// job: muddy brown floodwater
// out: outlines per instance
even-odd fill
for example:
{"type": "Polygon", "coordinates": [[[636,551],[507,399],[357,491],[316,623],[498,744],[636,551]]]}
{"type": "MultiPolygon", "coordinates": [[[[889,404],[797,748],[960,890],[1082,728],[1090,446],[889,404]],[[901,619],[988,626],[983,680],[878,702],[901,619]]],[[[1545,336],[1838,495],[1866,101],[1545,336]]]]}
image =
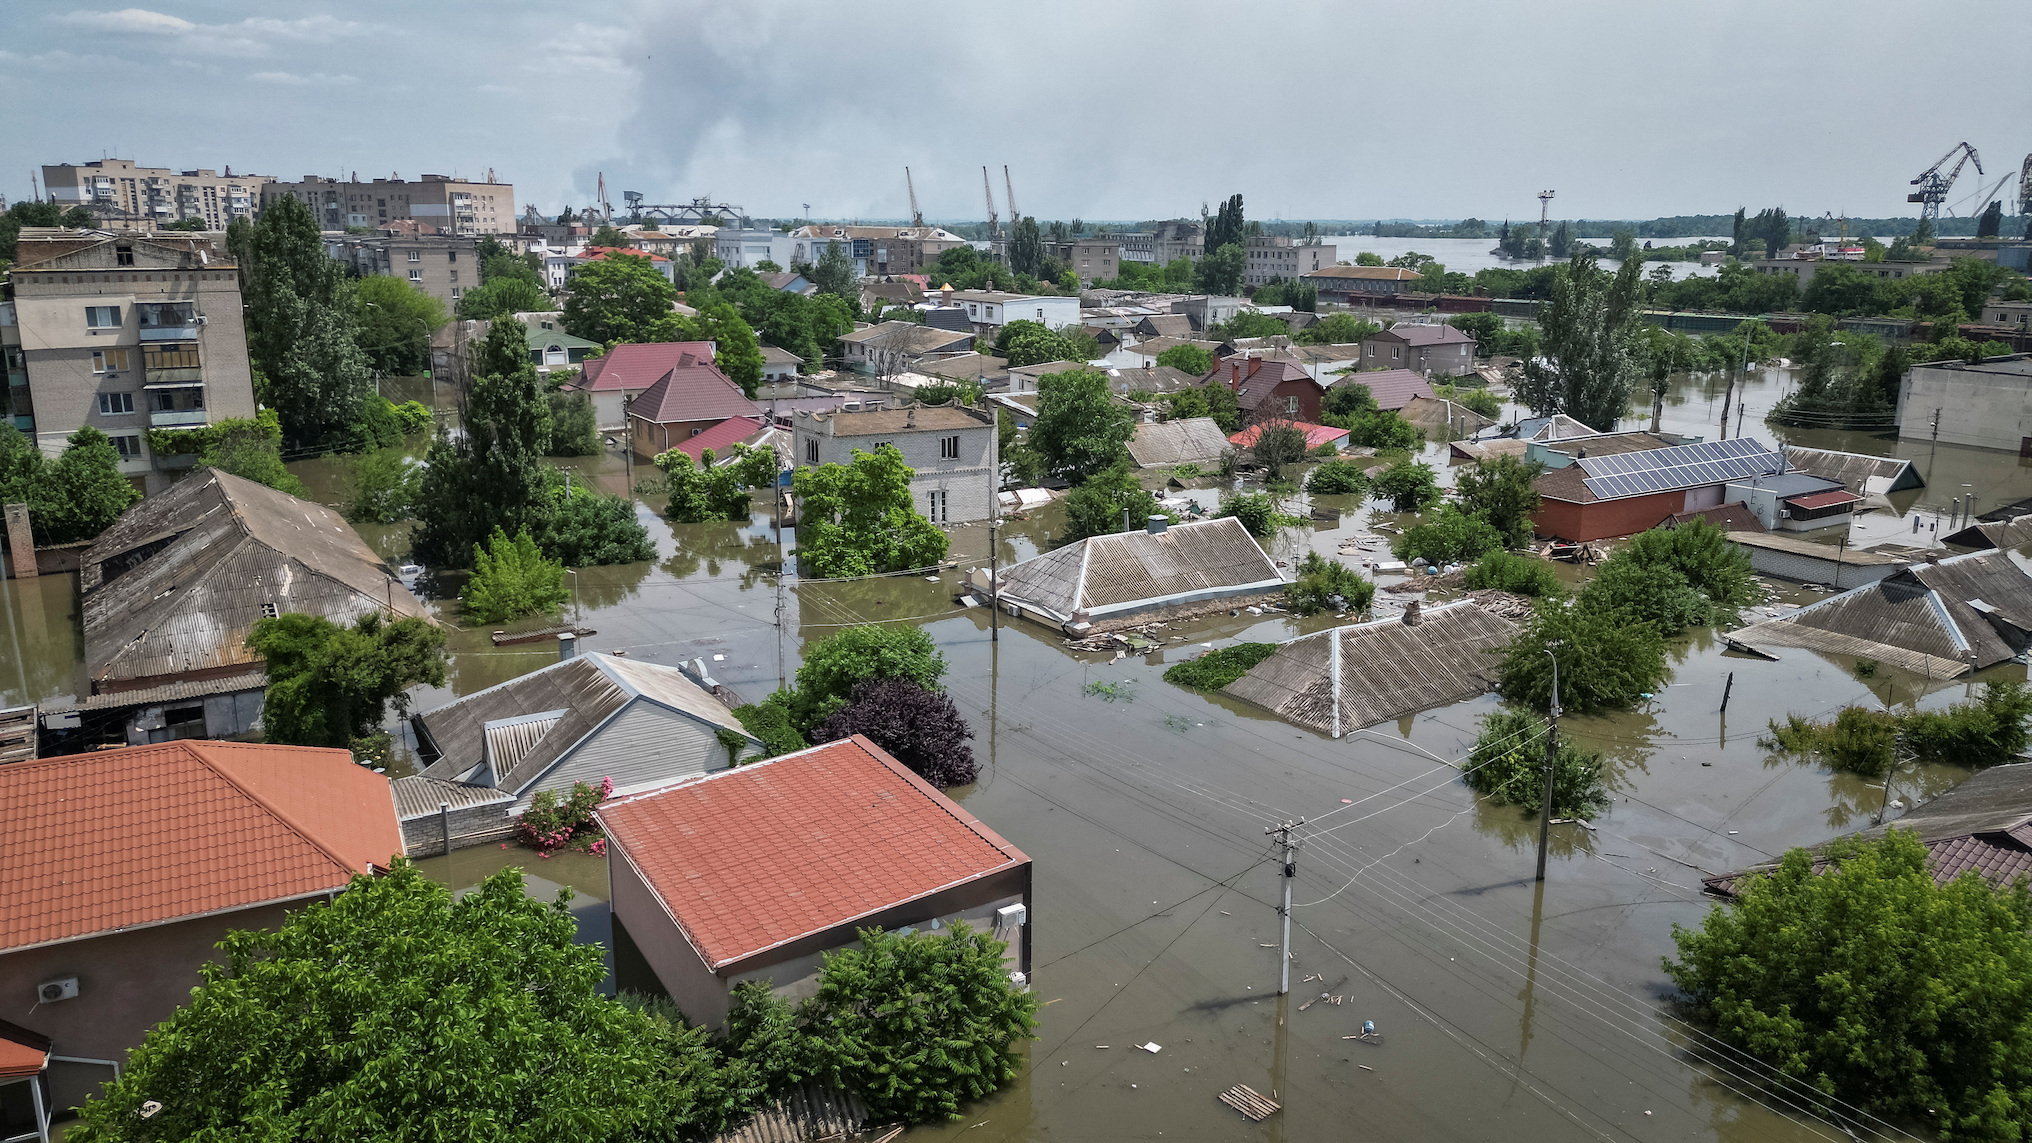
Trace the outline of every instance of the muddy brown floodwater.
{"type": "MultiPolygon", "coordinates": [[[[775,530],[761,511],[742,524],[672,526],[645,500],[637,511],[659,546],[654,562],[575,573],[586,648],[667,663],[696,659],[751,701],[794,674],[802,644],[865,621],[920,625],[949,661],[948,688],[975,729],[981,780],[952,794],[1035,859],[1034,984],[1044,1008],[1022,1078],[956,1123],[913,1130],[913,1139],[1302,1140],[1344,1138],[1809,1141],[1841,1134],[1762,1085],[1757,1067],[1713,1050],[1676,1015],[1660,960],[1672,951],[1671,929],[1702,918],[1701,880],[1867,824],[1885,806],[1883,787],[1768,754],[1756,741],[1769,719],[1829,713],[1847,703],[1939,706],[1970,694],[1980,679],[1943,684],[1882,672],[1865,685],[1842,663],[1795,651],[1777,663],[1726,652],[1709,631],[1675,641],[1670,685],[1632,712],[1562,720],[1562,732],[1604,754],[1615,801],[1595,822],[1555,826],[1547,882],[1533,883],[1536,821],[1473,796],[1453,772],[1492,696],[1417,715],[1333,740],[1235,701],[1165,684],[1162,670],[1208,644],[1288,638],[1336,621],[1243,613],[1176,624],[1158,652],[1126,657],[1074,652],[1043,626],[1010,620],[993,641],[985,614],[953,604],[961,573],[987,558],[985,526],[953,528],[954,572],[821,584],[783,575],[775,530]],[[1265,827],[1304,817],[1297,863],[1291,997],[1277,998],[1278,878],[1265,827]],[[1285,1111],[1258,1125],[1216,1101],[1236,1083],[1275,1097],[1285,1111]],[[1381,1042],[1351,1040],[1371,1019],[1381,1042]]],[[[1971,490],[1989,507],[2032,494],[2032,480],[2014,457],[1847,434],[1774,432],[1755,423],[1791,379],[1768,369],[1747,384],[1751,435],[1915,458],[1930,485],[1858,526],[1858,535],[1901,536],[1971,490]]],[[[15,703],[73,691],[80,648],[72,579],[5,585],[9,668],[0,669],[0,698],[15,703]]],[[[455,887],[518,863],[541,895],[570,885],[587,939],[605,938],[605,868],[598,859],[483,848],[424,863],[455,887]]],[[[414,696],[419,708],[514,677],[553,659],[551,649],[491,646],[484,628],[454,630],[448,687],[414,696]]],[[[1666,409],[1666,428],[1715,436],[1722,379],[1679,378],[1666,409]]],[[[1362,531],[1377,510],[1344,500],[1339,524],[1281,535],[1274,555],[1288,562],[1362,531]]],[[[1047,549],[1063,518],[1055,505],[1005,525],[1000,555],[1005,564],[1047,549]]],[[[1951,787],[1965,772],[1931,767],[1894,776],[1888,798],[1903,806],[1951,787]]],[[[339,459],[292,465],[321,500],[343,496],[345,463],[339,459]]],[[[584,478],[620,492],[623,466],[613,455],[569,461],[584,478]]],[[[362,529],[383,555],[400,555],[406,531],[362,529]]],[[[1783,587],[1780,599],[1821,599],[1811,588],[1783,587]]]]}

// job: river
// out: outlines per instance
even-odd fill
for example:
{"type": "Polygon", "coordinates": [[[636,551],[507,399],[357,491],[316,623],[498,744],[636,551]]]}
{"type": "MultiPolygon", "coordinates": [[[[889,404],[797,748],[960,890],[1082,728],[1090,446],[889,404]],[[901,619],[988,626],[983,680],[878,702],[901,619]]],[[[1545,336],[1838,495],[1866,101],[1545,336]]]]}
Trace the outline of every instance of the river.
{"type": "MultiPolygon", "coordinates": [[[[959,573],[987,558],[986,527],[952,529],[958,572],[829,585],[783,577],[776,531],[762,510],[742,524],[670,525],[652,500],[636,504],[659,549],[654,562],[576,572],[585,648],[667,663],[698,658],[744,697],[757,700],[796,670],[799,646],[860,621],[917,623],[949,660],[948,688],[975,728],[982,778],[952,795],[1035,859],[1034,947],[1042,1023],[1022,1078],[956,1123],[913,1130],[923,1140],[1393,1138],[1825,1140],[1834,1133],[1759,1090],[1744,1070],[1698,1057],[1699,1038],[1666,1003],[1672,925],[1696,925],[1707,909],[1699,880],[1866,824],[1884,801],[1881,786],[1767,754],[1756,742],[1768,719],[1828,713],[1847,703],[1941,706],[1975,687],[1880,675],[1867,686],[1836,663],[1800,651],[1777,663],[1726,653],[1708,631],[1674,640],[1670,685],[1636,711],[1562,721],[1562,732],[1604,755],[1616,800],[1591,826],[1557,825],[1547,882],[1532,882],[1536,820],[1476,799],[1440,761],[1463,756],[1490,696],[1331,740],[1237,702],[1165,684],[1161,671],[1209,642],[1286,639],[1336,621],[1243,613],[1178,624],[1158,653],[1124,657],[1074,652],[1043,626],[1010,620],[993,639],[985,615],[953,606],[959,573]],[[1277,999],[1278,879],[1264,828],[1300,816],[1316,822],[1296,860],[1293,996],[1277,999]],[[1275,1097],[1286,1110],[1257,1126],[1215,1100],[1238,1082],[1275,1097]],[[1384,1033],[1377,1046],[1348,1039],[1367,1019],[1384,1033]],[[1344,999],[1298,1010],[1323,991],[1344,999]]],[[[0,699],[12,703],[71,692],[81,644],[71,576],[4,585],[9,664],[0,668],[0,699]]],[[[1929,483],[1859,530],[1905,536],[1969,486],[1987,506],[2032,494],[2032,481],[2014,457],[1850,435],[1786,432],[1782,440],[1914,457],[1929,483]]],[[[538,894],[573,886],[589,939],[603,935],[605,872],[597,859],[484,848],[428,863],[435,874],[463,886],[510,862],[530,866],[538,894]]],[[[548,648],[492,647],[484,625],[453,629],[447,687],[415,695],[420,709],[533,670],[555,657],[548,648]]],[[[1664,426],[1714,437],[1724,380],[1719,375],[1675,378],[1664,426]]],[[[1388,516],[1344,501],[1340,523],[1281,534],[1273,554],[1289,563],[1388,516]]],[[[1047,549],[1063,518],[1056,504],[1007,523],[1000,544],[1004,564],[1047,549]]],[[[1965,772],[1940,767],[1899,772],[1888,796],[1904,804],[1951,787],[1965,772]]],[[[346,461],[329,458],[290,466],[327,503],[344,496],[346,461]]],[[[1786,370],[1755,370],[1738,393],[1754,420],[1791,382],[1786,370]]],[[[620,491],[623,465],[613,456],[571,461],[584,478],[620,491]]],[[[403,529],[362,529],[384,556],[400,555],[403,529]]],[[[1782,599],[1821,599],[1811,588],[1783,587],[1782,599]]]]}

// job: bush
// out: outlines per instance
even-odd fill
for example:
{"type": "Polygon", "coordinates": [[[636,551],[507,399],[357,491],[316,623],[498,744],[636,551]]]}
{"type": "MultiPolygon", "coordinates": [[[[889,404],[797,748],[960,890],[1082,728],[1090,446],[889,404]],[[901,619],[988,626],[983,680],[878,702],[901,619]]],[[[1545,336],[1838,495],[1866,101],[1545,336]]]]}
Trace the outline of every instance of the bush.
{"type": "Polygon", "coordinates": [[[1733,620],[1738,608],[1755,600],[1757,592],[1748,556],[1728,541],[1724,531],[1700,519],[1673,529],[1657,528],[1636,535],[1614,553],[1608,563],[1625,560],[1649,566],[1670,568],[1714,605],[1709,623],[1733,620]]]}
{"type": "Polygon", "coordinates": [[[1399,559],[1408,560],[1422,558],[1431,564],[1442,566],[1469,562],[1486,553],[1504,549],[1503,534],[1482,518],[1467,514],[1453,504],[1445,504],[1418,524],[1406,529],[1393,544],[1393,551],[1399,559]]]}
{"type": "Polygon", "coordinates": [[[1417,449],[1424,440],[1424,433],[1393,411],[1373,409],[1345,419],[1346,424],[1334,419],[1328,424],[1348,429],[1350,444],[1384,451],[1417,449]]]}
{"type": "Polygon", "coordinates": [[[1271,643],[1242,643],[1230,647],[1209,651],[1195,658],[1169,667],[1164,674],[1164,679],[1175,684],[1213,691],[1221,690],[1278,650],[1278,645],[1271,643]]]}
{"type": "Polygon", "coordinates": [[[1223,492],[1215,518],[1230,517],[1238,518],[1250,534],[1259,540],[1272,534],[1276,529],[1278,518],[1273,500],[1266,493],[1233,493],[1223,492]]]}
{"type": "Polygon", "coordinates": [[[535,536],[539,548],[546,557],[572,568],[639,562],[656,558],[656,549],[645,527],[638,521],[633,500],[607,495],[585,484],[572,486],[568,496],[561,472],[548,470],[552,509],[543,516],[535,536]]]}
{"type": "Polygon", "coordinates": [[[1556,598],[1565,596],[1567,588],[1547,561],[1502,550],[1486,552],[1464,571],[1464,586],[1471,590],[1493,589],[1533,597],[1556,598]]]}
{"type": "Polygon", "coordinates": [[[255,418],[227,419],[209,427],[199,458],[200,464],[256,482],[293,496],[304,497],[308,494],[301,480],[287,470],[281,456],[281,433],[278,415],[272,410],[261,410],[255,418]]]}
{"type": "Polygon", "coordinates": [[[431,409],[420,402],[412,400],[391,406],[391,411],[404,436],[427,432],[432,428],[434,419],[431,409]]]}
{"type": "Polygon", "coordinates": [[[1542,503],[1532,484],[1546,469],[1538,462],[1525,463],[1509,455],[1492,459],[1484,459],[1458,472],[1455,491],[1463,510],[1483,518],[1503,534],[1508,547],[1522,547],[1530,541],[1534,516],[1542,503]]]}
{"type": "Polygon", "coordinates": [[[485,622],[501,622],[559,606],[569,596],[564,587],[564,565],[545,559],[526,529],[511,539],[497,526],[487,547],[475,546],[475,566],[460,598],[473,617],[485,622]]]}
{"type": "Polygon", "coordinates": [[[1351,427],[1354,418],[1377,409],[1370,387],[1359,383],[1342,381],[1331,385],[1322,396],[1321,406],[1323,423],[1344,428],[1351,427]]]}
{"type": "Polygon", "coordinates": [[[1362,613],[1367,610],[1373,599],[1376,585],[1351,568],[1316,552],[1307,552],[1298,565],[1298,578],[1285,589],[1286,602],[1297,615],[1306,616],[1326,611],[1362,613]]]}
{"type": "Polygon", "coordinates": [[[806,748],[809,744],[793,725],[791,709],[787,700],[788,692],[778,690],[761,703],[744,705],[734,709],[732,713],[752,735],[763,743],[766,757],[798,751],[806,748]]]}
{"type": "Polygon", "coordinates": [[[355,523],[393,524],[413,517],[421,486],[423,467],[398,449],[390,447],[351,458],[352,489],[345,509],[346,519],[355,523]]]}
{"type": "Polygon", "coordinates": [[[1307,452],[1306,436],[1293,422],[1279,418],[1259,422],[1255,439],[1249,448],[1257,462],[1264,466],[1271,481],[1279,480],[1284,467],[1302,460],[1307,452]]]}
{"type": "Polygon", "coordinates": [[[551,391],[545,398],[549,415],[549,431],[544,453],[548,456],[567,457],[599,455],[602,451],[596,416],[588,394],[580,392],[551,391]]]}
{"type": "MultiPolygon", "coordinates": [[[[1501,709],[1484,716],[1480,732],[1462,775],[1467,784],[1499,805],[1513,804],[1533,813],[1539,812],[1545,787],[1546,724],[1532,714],[1501,709]]],[[[1552,814],[1558,817],[1589,817],[1607,808],[1610,801],[1599,754],[1576,748],[1569,739],[1561,738],[1554,747],[1552,814]]]]}
{"type": "Polygon", "coordinates": [[[1370,491],[1373,496],[1391,501],[1393,511],[1401,513],[1422,512],[1440,501],[1441,495],[1434,471],[1430,466],[1407,459],[1392,465],[1373,480],[1370,491]]]}
{"type": "Polygon", "coordinates": [[[1985,683],[1979,698],[1971,702],[1954,704],[1943,711],[1916,711],[1905,716],[1902,729],[1907,748],[1920,763],[1983,767],[2013,761],[2026,750],[2028,739],[2025,722],[2032,714],[2032,694],[2022,682],[1995,679],[1985,683]]]}
{"type": "Polygon", "coordinates": [[[1307,492],[1317,495],[1358,495],[1367,493],[1369,483],[1362,464],[1357,461],[1343,458],[1327,460],[1312,470],[1308,475],[1304,486],[1307,492]]]}
{"type": "Polygon", "coordinates": [[[848,704],[856,687],[863,682],[891,678],[906,679],[927,690],[937,691],[947,664],[922,629],[889,625],[869,625],[841,629],[838,633],[807,647],[792,690],[771,696],[770,702],[781,702],[789,713],[791,724],[798,732],[810,737],[827,718],[848,704]]]}
{"type": "Polygon", "coordinates": [[[1719,611],[1713,602],[1689,584],[1675,568],[1613,557],[1604,563],[1581,593],[1584,605],[1597,610],[1618,612],[1655,627],[1662,635],[1673,635],[1691,626],[1718,623],[1719,611]]]}
{"type": "Polygon", "coordinates": [[[1649,624],[1631,623],[1619,612],[1597,610],[1563,600],[1540,600],[1524,627],[1505,651],[1499,674],[1498,692],[1512,703],[1547,710],[1551,694],[1551,663],[1545,652],[1557,645],[1562,706],[1567,713],[1580,714],[1631,706],[1645,694],[1655,693],[1668,676],[1663,637],[1649,624]]]}
{"type": "Polygon", "coordinates": [[[904,678],[878,678],[856,684],[849,704],[828,717],[811,736],[815,745],[862,734],[928,782],[943,789],[973,783],[979,772],[969,743],[974,735],[949,696],[904,678]]]}
{"type": "Polygon", "coordinates": [[[613,792],[613,781],[609,776],[596,788],[582,781],[575,781],[570,792],[562,798],[555,790],[542,790],[532,797],[530,806],[517,819],[517,838],[521,844],[546,855],[560,849],[575,849],[598,856],[604,855],[606,843],[598,827],[593,824],[593,810],[613,792]]]}
{"type": "Polygon", "coordinates": [[[1064,539],[1069,542],[1124,530],[1124,511],[1128,512],[1128,529],[1144,527],[1149,516],[1159,511],[1155,496],[1141,487],[1135,473],[1124,464],[1086,479],[1065,498],[1067,526],[1064,539]]]}
{"type": "Polygon", "coordinates": [[[777,476],[776,457],[771,448],[753,449],[737,443],[733,448],[736,458],[732,463],[716,465],[713,450],[704,448],[699,462],[675,447],[654,457],[654,465],[666,475],[668,497],[666,515],[681,523],[719,522],[748,519],[752,505],[751,489],[772,485],[777,476]]]}
{"type": "Polygon", "coordinates": [[[1180,344],[1169,348],[1159,354],[1156,360],[1157,365],[1176,369],[1195,376],[1203,376],[1212,370],[1214,363],[1212,353],[1206,349],[1192,344],[1180,344]]]}

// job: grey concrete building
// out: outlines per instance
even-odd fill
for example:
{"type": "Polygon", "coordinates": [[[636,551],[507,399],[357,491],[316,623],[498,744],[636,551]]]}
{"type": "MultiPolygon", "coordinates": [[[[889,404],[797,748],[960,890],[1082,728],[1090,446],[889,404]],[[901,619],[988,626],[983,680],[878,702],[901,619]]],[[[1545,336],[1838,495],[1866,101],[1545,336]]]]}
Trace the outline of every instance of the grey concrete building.
{"type": "Polygon", "coordinates": [[[895,446],[914,473],[911,482],[913,506],[935,524],[987,520],[993,512],[999,472],[998,444],[993,416],[989,412],[958,406],[924,406],[914,403],[905,407],[870,411],[821,413],[796,412],[793,419],[793,453],[797,467],[851,463],[853,451],[872,452],[883,444],[895,446]]]}
{"type": "Polygon", "coordinates": [[[1903,378],[1897,408],[1900,439],[1935,440],[1944,443],[2014,452],[2022,458],[2032,458],[2032,356],[2020,354],[1977,363],[1941,362],[1913,366],[1903,378]]]}
{"type": "Polygon", "coordinates": [[[361,274],[399,277],[444,303],[448,313],[455,309],[464,292],[480,284],[476,237],[420,232],[420,227],[389,227],[372,236],[331,234],[325,239],[328,254],[361,274]]]}
{"type": "Polygon", "coordinates": [[[1117,278],[1123,255],[1123,245],[1119,238],[1112,236],[1079,238],[1063,242],[1047,240],[1044,244],[1045,253],[1073,270],[1082,286],[1098,281],[1117,278]]]}
{"type": "Polygon", "coordinates": [[[1430,324],[1400,324],[1366,338],[1362,343],[1361,369],[1407,369],[1427,377],[1465,374],[1473,368],[1476,341],[1471,335],[1450,325],[1430,324]]]}
{"type": "Polygon", "coordinates": [[[100,225],[145,231],[192,219],[202,221],[206,230],[222,231],[236,218],[257,218],[266,185],[275,181],[272,175],[235,175],[228,165],[222,174],[206,169],[140,168],[133,159],[108,159],[77,165],[46,165],[41,168],[45,194],[60,207],[82,206],[91,210],[100,225]]]}
{"type": "Polygon", "coordinates": [[[970,331],[958,332],[902,320],[891,320],[851,331],[839,337],[842,366],[856,372],[881,376],[915,370],[944,359],[974,353],[974,334],[970,331]]]}
{"type": "Polygon", "coordinates": [[[24,228],[10,281],[15,295],[10,307],[2,308],[0,342],[9,342],[9,399],[16,426],[32,436],[46,455],[60,454],[69,435],[87,423],[109,435],[122,456],[122,471],[149,495],[164,490],[173,478],[169,467],[190,459],[154,458],[147,447],[145,429],[197,428],[223,419],[252,417],[255,411],[237,269],[205,235],[24,228]]]}
{"type": "Polygon", "coordinates": [[[463,236],[515,233],[516,225],[513,185],[493,181],[491,168],[484,182],[428,173],[413,181],[394,177],[368,181],[331,179],[308,174],[296,182],[271,181],[261,188],[263,206],[283,196],[296,197],[310,207],[322,230],[342,231],[349,227],[374,227],[405,218],[463,236]]]}
{"type": "Polygon", "coordinates": [[[1159,224],[1153,232],[1134,232],[1109,236],[1121,241],[1121,260],[1162,266],[1181,258],[1196,261],[1204,254],[1204,227],[1202,223],[1186,220],[1174,220],[1159,224]]]}
{"type": "Polygon", "coordinates": [[[1277,279],[1294,280],[1303,275],[1336,266],[1337,246],[1318,244],[1307,245],[1285,236],[1256,236],[1245,239],[1244,285],[1260,286],[1277,279]]]}

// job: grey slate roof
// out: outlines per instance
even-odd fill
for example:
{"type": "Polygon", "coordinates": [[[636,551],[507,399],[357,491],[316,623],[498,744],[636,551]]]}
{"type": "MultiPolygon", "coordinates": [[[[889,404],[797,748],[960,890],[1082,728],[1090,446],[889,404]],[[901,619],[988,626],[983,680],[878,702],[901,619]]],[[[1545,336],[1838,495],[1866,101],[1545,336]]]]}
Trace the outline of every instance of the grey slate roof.
{"type": "Polygon", "coordinates": [[[1419,610],[1415,626],[1401,617],[1336,628],[1291,640],[1225,689],[1226,693],[1267,708],[1289,721],[1335,737],[1406,714],[1457,702],[1492,689],[1500,661],[1492,652],[1509,644],[1517,626],[1466,599],[1419,610]]]}
{"type": "Polygon", "coordinates": [[[619,712],[635,701],[648,701],[710,725],[748,735],[726,706],[674,668],[596,653],[586,653],[412,716],[420,738],[438,750],[439,757],[422,772],[424,776],[452,782],[485,762],[492,766],[492,785],[517,795],[619,712]]]}
{"type": "Polygon", "coordinates": [[[1096,619],[1176,603],[1282,588],[1284,577],[1237,518],[1229,517],[1177,525],[1158,535],[1142,531],[1091,537],[1015,565],[998,575],[1002,597],[1067,621],[1080,611],[1096,619]]]}
{"type": "Polygon", "coordinates": [[[83,621],[88,677],[94,682],[165,677],[238,666],[258,668],[260,657],[244,645],[247,634],[269,611],[311,613],[347,626],[368,612],[391,611],[398,617],[429,617],[426,608],[401,584],[342,517],[327,507],[209,468],[130,508],[83,553],[83,621]]]}
{"type": "Polygon", "coordinates": [[[972,333],[945,330],[913,322],[893,320],[841,335],[838,340],[851,343],[858,343],[890,351],[910,354],[970,350],[973,340],[972,333]]]}
{"type": "Polygon", "coordinates": [[[511,794],[488,787],[448,781],[423,775],[411,775],[392,780],[390,784],[398,819],[406,821],[438,815],[445,802],[455,811],[474,806],[511,803],[515,799],[511,794]]]}
{"type": "Polygon", "coordinates": [[[1127,448],[1137,465],[1142,467],[1169,466],[1190,462],[1217,461],[1230,446],[1226,435],[1211,418],[1187,418],[1159,423],[1139,423],[1127,448]]]}

